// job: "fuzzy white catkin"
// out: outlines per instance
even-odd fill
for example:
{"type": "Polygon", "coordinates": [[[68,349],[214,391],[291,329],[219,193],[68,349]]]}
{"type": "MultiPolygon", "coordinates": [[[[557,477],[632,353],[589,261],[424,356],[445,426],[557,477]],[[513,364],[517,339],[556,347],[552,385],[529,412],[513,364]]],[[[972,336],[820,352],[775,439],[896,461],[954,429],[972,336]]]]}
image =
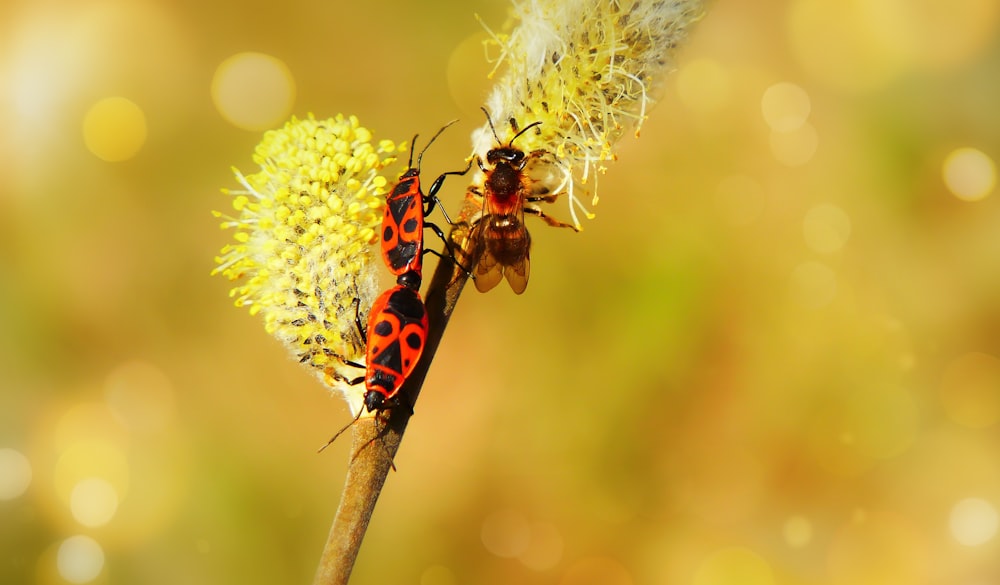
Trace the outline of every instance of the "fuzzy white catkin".
{"type": "MultiPolygon", "coordinates": [[[[590,192],[592,205],[597,203],[596,175],[606,170],[603,162],[616,159],[615,144],[628,130],[637,133],[662,88],[664,78],[675,66],[675,54],[705,10],[701,0],[514,0],[512,12],[516,23],[509,33],[492,34],[492,40],[500,49],[496,70],[503,69],[485,104],[503,142],[514,136],[514,126],[521,128],[540,120],[539,128],[518,138],[518,147],[526,151],[542,150],[549,153],[547,173],[535,174],[552,193],[565,193],[574,225],[580,227],[577,210],[592,216],[579,199],[580,192],[590,192]]],[[[474,154],[482,158],[498,141],[487,123],[473,134],[474,154]]]]}

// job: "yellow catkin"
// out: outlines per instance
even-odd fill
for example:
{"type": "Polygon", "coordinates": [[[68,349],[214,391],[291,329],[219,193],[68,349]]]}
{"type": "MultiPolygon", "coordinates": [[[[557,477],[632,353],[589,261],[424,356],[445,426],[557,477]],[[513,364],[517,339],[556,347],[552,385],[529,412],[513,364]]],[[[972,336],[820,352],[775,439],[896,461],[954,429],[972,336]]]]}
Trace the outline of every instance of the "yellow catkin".
{"type": "Polygon", "coordinates": [[[236,304],[263,318],[265,330],[283,342],[298,361],[313,368],[327,385],[343,392],[355,414],[360,409],[364,388],[347,386],[336,377],[354,378],[362,372],[343,364],[341,358],[363,363],[365,350],[355,325],[356,303],[368,308],[377,293],[376,279],[377,267],[373,250],[389,181],[381,172],[396,159],[400,146],[386,139],[372,145],[372,135],[354,116],[317,120],[311,115],[305,120],[292,119],[283,128],[267,132],[252,156],[260,171],[247,175],[233,169],[242,190],[222,190],[232,196],[233,216],[215,212],[223,220],[222,227],[235,230],[233,242],[224,246],[212,272],[240,282],[230,290],[236,304]]]}
{"type": "MultiPolygon", "coordinates": [[[[604,162],[616,159],[615,144],[629,129],[637,133],[660,90],[665,75],[674,68],[674,54],[705,10],[700,0],[514,0],[510,32],[492,35],[491,43],[500,48],[496,71],[503,70],[487,100],[487,108],[503,141],[513,136],[510,119],[521,128],[540,120],[539,128],[518,138],[517,146],[526,151],[542,150],[549,153],[546,173],[533,173],[554,193],[565,193],[574,225],[581,227],[576,211],[592,216],[579,199],[580,192],[590,192],[593,204],[597,203],[596,174],[605,172],[604,162]]],[[[497,142],[486,123],[473,135],[474,153],[482,158],[497,142]]]]}

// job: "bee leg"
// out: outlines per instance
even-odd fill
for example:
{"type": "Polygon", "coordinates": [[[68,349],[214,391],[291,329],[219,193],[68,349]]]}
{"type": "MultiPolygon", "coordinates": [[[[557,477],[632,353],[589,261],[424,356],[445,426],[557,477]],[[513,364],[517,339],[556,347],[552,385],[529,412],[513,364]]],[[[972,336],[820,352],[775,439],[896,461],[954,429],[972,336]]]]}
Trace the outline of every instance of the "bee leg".
{"type": "Polygon", "coordinates": [[[580,230],[574,224],[563,222],[549,216],[535,206],[526,206],[522,209],[525,213],[529,213],[537,216],[547,223],[549,225],[555,227],[561,227],[570,228],[577,232],[580,230]]]}

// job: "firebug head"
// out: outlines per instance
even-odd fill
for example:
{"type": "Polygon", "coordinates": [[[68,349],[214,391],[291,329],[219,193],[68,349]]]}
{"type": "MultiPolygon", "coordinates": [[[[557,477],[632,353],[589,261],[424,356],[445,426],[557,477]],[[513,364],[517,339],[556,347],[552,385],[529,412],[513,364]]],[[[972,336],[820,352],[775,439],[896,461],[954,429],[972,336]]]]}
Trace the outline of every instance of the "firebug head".
{"type": "Polygon", "coordinates": [[[383,395],[377,391],[367,391],[364,397],[365,408],[370,412],[382,410],[385,402],[383,395]]]}

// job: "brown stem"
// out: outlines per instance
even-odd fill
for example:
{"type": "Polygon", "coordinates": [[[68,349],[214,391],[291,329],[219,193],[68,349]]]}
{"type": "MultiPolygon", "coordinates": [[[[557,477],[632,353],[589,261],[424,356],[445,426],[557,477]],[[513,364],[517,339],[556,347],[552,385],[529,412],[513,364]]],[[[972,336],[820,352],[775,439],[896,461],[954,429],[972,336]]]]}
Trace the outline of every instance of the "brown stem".
{"type": "MultiPolygon", "coordinates": [[[[352,428],[352,455],[342,495],[314,581],[314,585],[343,585],[347,584],[376,503],[389,471],[411,414],[408,408],[395,408],[388,411],[388,421],[383,425],[378,417],[360,418],[352,428]]],[[[452,262],[440,261],[426,292],[425,304],[428,312],[429,326],[426,344],[420,361],[401,389],[402,396],[414,406],[445,329],[467,279],[467,273],[452,262]]],[[[473,259],[469,251],[469,230],[467,220],[454,225],[449,237],[453,249],[459,251],[460,262],[467,267],[473,259]]],[[[478,206],[472,197],[467,197],[459,219],[468,219],[478,206]]]]}

